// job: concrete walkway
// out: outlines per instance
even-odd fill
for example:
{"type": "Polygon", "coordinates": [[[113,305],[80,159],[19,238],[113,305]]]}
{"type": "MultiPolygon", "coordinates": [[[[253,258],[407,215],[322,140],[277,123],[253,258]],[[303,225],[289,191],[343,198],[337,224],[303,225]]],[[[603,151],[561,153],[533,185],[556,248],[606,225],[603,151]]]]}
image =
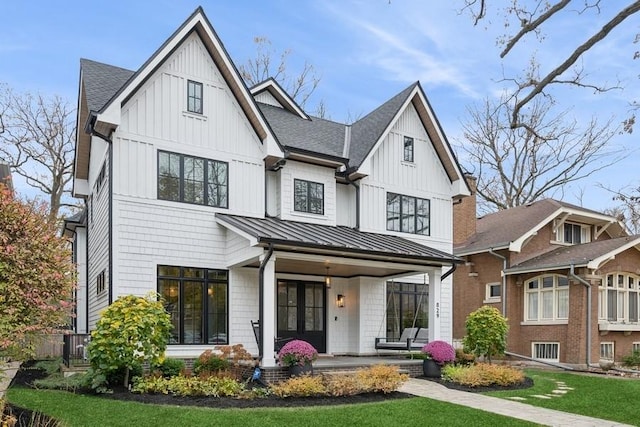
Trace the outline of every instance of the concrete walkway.
{"type": "Polygon", "coordinates": [[[11,362],[7,364],[3,363],[0,364],[0,399],[2,399],[11,381],[15,375],[20,365],[20,362],[11,362]]]}
{"type": "Polygon", "coordinates": [[[401,387],[399,391],[436,400],[444,401],[527,421],[542,425],[552,426],[583,427],[591,426],[597,427],[629,426],[625,424],[549,409],[534,406],[518,402],[483,395],[475,393],[453,390],[433,381],[411,378],[401,387]]]}

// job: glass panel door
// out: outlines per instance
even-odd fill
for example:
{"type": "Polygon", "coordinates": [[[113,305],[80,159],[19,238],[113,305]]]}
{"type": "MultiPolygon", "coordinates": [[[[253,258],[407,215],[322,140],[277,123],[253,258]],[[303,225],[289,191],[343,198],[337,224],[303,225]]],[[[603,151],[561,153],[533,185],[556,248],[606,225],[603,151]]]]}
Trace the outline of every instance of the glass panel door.
{"type": "Polygon", "coordinates": [[[326,337],[325,330],[326,326],[325,305],[326,295],[324,283],[316,282],[288,281],[278,281],[277,310],[277,334],[279,338],[291,338],[304,340],[310,343],[320,352],[326,352],[326,337]]]}

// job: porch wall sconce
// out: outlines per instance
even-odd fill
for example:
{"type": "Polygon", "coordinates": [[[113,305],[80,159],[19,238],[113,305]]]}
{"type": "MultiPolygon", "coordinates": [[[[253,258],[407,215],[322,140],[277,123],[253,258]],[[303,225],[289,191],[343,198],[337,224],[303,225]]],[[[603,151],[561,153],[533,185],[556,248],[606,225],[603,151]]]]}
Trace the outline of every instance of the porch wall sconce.
{"type": "Polygon", "coordinates": [[[344,307],[345,299],[344,295],[340,294],[338,294],[336,298],[336,303],[338,307],[342,308],[344,307]]]}
{"type": "Polygon", "coordinates": [[[331,288],[331,277],[329,274],[329,267],[326,267],[327,273],[326,271],[325,282],[326,288],[329,289],[331,288]]]}

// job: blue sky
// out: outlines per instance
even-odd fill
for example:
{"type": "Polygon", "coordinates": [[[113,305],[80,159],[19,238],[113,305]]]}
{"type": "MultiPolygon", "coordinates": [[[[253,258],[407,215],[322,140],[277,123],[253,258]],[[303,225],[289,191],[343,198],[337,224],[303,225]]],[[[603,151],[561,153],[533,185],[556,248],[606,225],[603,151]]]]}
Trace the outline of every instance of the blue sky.
{"type": "MultiPolygon", "coordinates": [[[[4,1],[2,7],[2,24],[0,28],[0,81],[17,90],[62,95],[75,105],[78,88],[79,58],[87,58],[134,70],[138,68],[197,7],[201,5],[232,58],[239,65],[255,55],[254,36],[268,36],[276,51],[291,49],[289,65],[293,72],[306,60],[316,68],[322,81],[306,108],[312,113],[318,101],[323,99],[331,119],[342,121],[365,114],[415,81],[420,81],[451,143],[456,146],[461,143],[460,123],[469,105],[500,93],[502,76],[515,74],[524,69],[532,51],[536,51],[544,69],[553,66],[580,41],[596,30],[612,12],[605,7],[601,16],[572,14],[552,22],[544,46],[528,40],[501,62],[496,38],[504,28],[500,19],[474,27],[469,15],[458,13],[463,1],[385,0],[240,0],[76,1],[4,1]]],[[[632,42],[638,29],[638,19],[634,17],[612,33],[609,38],[580,61],[596,83],[622,81],[626,89],[596,96],[588,89],[563,89],[559,98],[561,108],[573,108],[577,119],[586,122],[594,114],[604,119],[622,120],[627,112],[626,101],[640,98],[637,64],[631,58],[637,47],[632,42]]],[[[616,188],[638,184],[637,162],[640,158],[634,135],[619,135],[614,142],[617,147],[626,147],[629,154],[622,162],[553,197],[601,210],[613,205],[610,194],[598,189],[597,182],[616,188]]],[[[26,186],[17,181],[18,191],[27,192],[26,186]]],[[[627,4],[608,0],[605,6],[627,4]]],[[[504,0],[494,0],[490,5],[504,4],[504,0]]]]}

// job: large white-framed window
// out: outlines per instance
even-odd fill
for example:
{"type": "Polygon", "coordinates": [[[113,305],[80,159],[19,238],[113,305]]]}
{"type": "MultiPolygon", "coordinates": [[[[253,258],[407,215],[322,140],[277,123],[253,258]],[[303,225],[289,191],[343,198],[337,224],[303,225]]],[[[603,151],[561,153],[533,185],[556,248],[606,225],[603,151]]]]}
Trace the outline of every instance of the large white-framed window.
{"type": "Polygon", "coordinates": [[[589,225],[566,222],[557,228],[556,233],[556,241],[572,245],[585,243],[589,243],[591,240],[591,226],[589,225]]]}
{"type": "Polygon", "coordinates": [[[486,285],[485,298],[484,303],[495,303],[501,301],[501,295],[502,285],[499,281],[494,283],[487,283],[486,285]]]}
{"type": "Polygon", "coordinates": [[[606,275],[599,288],[599,319],[611,322],[638,323],[640,319],[640,276],[628,273],[617,273],[606,275]]]}
{"type": "Polygon", "coordinates": [[[560,321],[568,319],[569,301],[569,292],[568,277],[560,275],[542,275],[525,281],[525,321],[560,321]]]}
{"type": "Polygon", "coordinates": [[[554,362],[559,362],[559,356],[560,344],[557,342],[532,342],[532,358],[535,359],[554,362]]]}
{"type": "Polygon", "coordinates": [[[600,358],[614,360],[615,354],[615,350],[614,343],[612,342],[601,342],[600,345],[600,358]]]}

